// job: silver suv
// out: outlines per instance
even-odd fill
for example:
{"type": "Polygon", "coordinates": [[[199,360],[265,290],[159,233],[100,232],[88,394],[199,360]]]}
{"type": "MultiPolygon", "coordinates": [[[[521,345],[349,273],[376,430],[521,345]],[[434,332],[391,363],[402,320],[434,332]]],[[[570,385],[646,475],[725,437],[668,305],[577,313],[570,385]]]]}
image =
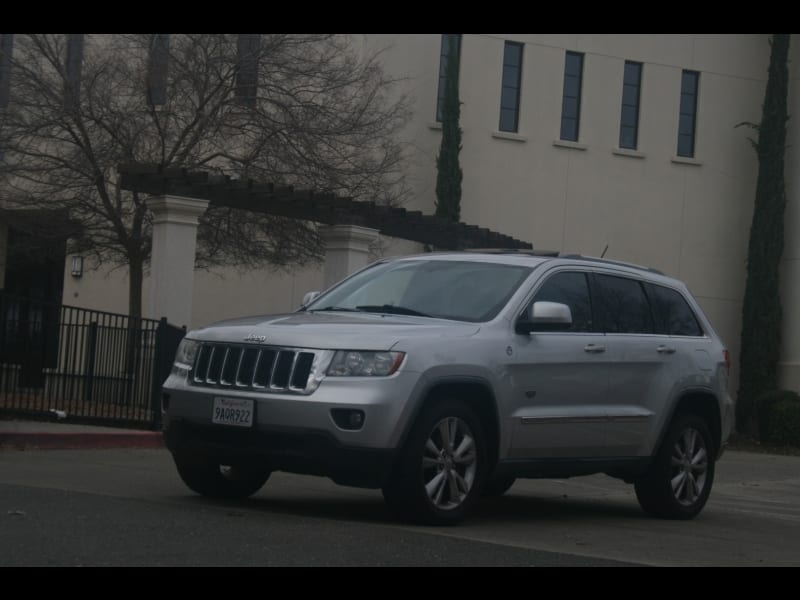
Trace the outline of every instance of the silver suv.
{"type": "Polygon", "coordinates": [[[688,519],[702,511],[713,483],[715,465],[731,430],[734,410],[728,391],[729,354],[685,285],[650,268],[577,256],[537,256],[517,253],[463,252],[402,257],[378,261],[349,277],[293,313],[231,320],[189,332],[179,348],[173,370],[163,389],[165,438],[184,483],[201,495],[242,498],[257,492],[275,470],[327,476],[339,484],[381,489],[388,504],[401,516],[428,523],[455,523],[464,517],[482,495],[501,495],[519,478],[565,477],[603,473],[633,484],[643,510],[656,517],[688,519]]]}

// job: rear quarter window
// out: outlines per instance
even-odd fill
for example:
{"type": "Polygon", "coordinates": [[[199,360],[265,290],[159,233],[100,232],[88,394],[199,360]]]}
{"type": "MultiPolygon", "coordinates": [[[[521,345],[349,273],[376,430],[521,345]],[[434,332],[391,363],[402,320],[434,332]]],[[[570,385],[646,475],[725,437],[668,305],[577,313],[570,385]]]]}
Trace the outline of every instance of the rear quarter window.
{"type": "Polygon", "coordinates": [[[678,291],[662,286],[649,283],[645,285],[653,313],[655,333],[678,336],[693,336],[698,337],[703,335],[703,331],[693,311],[683,296],[678,291]]]}

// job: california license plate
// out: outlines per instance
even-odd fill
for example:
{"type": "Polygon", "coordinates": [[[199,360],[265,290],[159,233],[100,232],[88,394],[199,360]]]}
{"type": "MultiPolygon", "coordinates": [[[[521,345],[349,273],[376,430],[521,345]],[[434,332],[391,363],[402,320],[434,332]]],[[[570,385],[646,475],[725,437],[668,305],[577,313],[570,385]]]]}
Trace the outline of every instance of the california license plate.
{"type": "Polygon", "coordinates": [[[212,413],[212,423],[226,425],[245,427],[252,427],[254,415],[254,400],[219,397],[214,398],[212,413]]]}

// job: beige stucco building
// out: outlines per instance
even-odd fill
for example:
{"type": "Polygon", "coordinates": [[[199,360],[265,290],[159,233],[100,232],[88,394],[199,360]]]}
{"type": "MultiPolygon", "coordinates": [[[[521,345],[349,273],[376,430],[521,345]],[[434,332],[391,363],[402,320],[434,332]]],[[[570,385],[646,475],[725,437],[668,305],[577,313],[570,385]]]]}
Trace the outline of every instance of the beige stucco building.
{"type": "MultiPolygon", "coordinates": [[[[649,265],[686,281],[723,337],[737,363],[747,247],[758,170],[757,157],[748,139],[754,132],[738,123],[760,121],[770,51],[768,35],[539,35],[477,34],[462,36],[460,70],[463,188],[461,219],[531,241],[535,247],[599,256],[607,247],[605,257],[649,265]],[[521,77],[517,132],[499,131],[505,43],[522,43],[521,77]],[[642,63],[636,150],[619,148],[625,61],[642,63]],[[578,141],[561,140],[566,53],[583,54],[578,141]],[[693,157],[677,156],[683,71],[698,72],[693,157]]],[[[368,38],[373,45],[388,45],[385,62],[388,71],[407,78],[408,90],[418,104],[408,134],[414,150],[413,173],[418,209],[432,210],[436,174],[434,163],[441,134],[435,121],[441,35],[393,35],[368,38]]],[[[800,390],[800,155],[800,123],[790,118],[786,160],[787,212],[782,278],[784,327],[781,371],[784,386],[800,390]]],[[[793,36],[790,52],[789,114],[800,114],[800,38],[793,36]]]]}
{"type": "MultiPolygon", "coordinates": [[[[738,123],[759,121],[769,61],[768,35],[555,35],[465,34],[460,37],[459,81],[463,146],[460,158],[464,174],[461,220],[532,242],[536,248],[599,256],[649,265],[686,281],[732,352],[736,373],[747,246],[757,175],[757,160],[748,138],[754,132],[738,123]],[[629,135],[620,148],[621,118],[636,128],[633,145],[629,135]],[[565,74],[572,77],[567,94],[572,101],[578,79],[577,102],[565,102],[565,74]],[[507,114],[501,122],[501,98],[507,114]],[[679,124],[685,138],[679,148],[679,124]],[[629,110],[622,118],[624,98],[629,110]]],[[[398,87],[413,100],[413,116],[405,132],[409,155],[408,174],[414,193],[406,208],[434,212],[436,159],[442,133],[436,118],[444,36],[433,34],[360,36],[366,48],[382,48],[385,71],[403,80],[398,87]]],[[[323,266],[291,274],[228,271],[195,274],[190,327],[241,314],[295,309],[306,291],[323,287],[323,266]]],[[[782,376],[785,387],[800,388],[800,123],[791,119],[786,160],[787,207],[782,289],[784,312],[782,376]]],[[[127,275],[123,272],[89,272],[79,279],[71,277],[67,260],[63,298],[67,304],[124,312],[127,308],[127,275]]],[[[794,36],[791,49],[789,113],[800,115],[800,39],[794,36]]],[[[413,252],[421,248],[415,244],[383,240],[372,255],[413,252]]],[[[144,299],[153,295],[146,279],[144,299]]],[[[146,312],[158,309],[145,301],[146,312]]]]}

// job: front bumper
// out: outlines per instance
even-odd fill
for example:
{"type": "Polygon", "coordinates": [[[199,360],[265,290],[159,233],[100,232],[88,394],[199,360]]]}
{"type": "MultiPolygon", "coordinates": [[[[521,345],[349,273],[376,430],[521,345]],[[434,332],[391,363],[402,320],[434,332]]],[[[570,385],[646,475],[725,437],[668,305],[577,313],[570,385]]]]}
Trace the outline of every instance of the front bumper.
{"type": "Polygon", "coordinates": [[[242,462],[256,462],[272,470],[331,477],[338,484],[369,488],[381,488],[389,476],[395,453],[390,450],[355,448],[343,446],[326,432],[300,429],[283,429],[279,428],[240,430],[223,426],[201,425],[179,419],[171,419],[164,431],[165,442],[170,451],[177,455],[210,458],[222,464],[242,462]]]}
{"type": "Polygon", "coordinates": [[[367,487],[380,487],[391,467],[391,462],[410,414],[409,399],[418,380],[418,373],[400,372],[390,377],[382,378],[354,377],[326,378],[312,394],[266,393],[247,390],[189,385],[184,377],[172,374],[163,385],[165,441],[173,453],[202,454],[228,460],[245,460],[252,458],[268,463],[272,469],[328,476],[338,482],[367,487]],[[252,429],[211,424],[213,402],[216,397],[248,399],[254,401],[254,423],[252,429]],[[363,426],[357,430],[348,430],[338,427],[332,416],[332,409],[358,409],[364,413],[363,426]]]}

